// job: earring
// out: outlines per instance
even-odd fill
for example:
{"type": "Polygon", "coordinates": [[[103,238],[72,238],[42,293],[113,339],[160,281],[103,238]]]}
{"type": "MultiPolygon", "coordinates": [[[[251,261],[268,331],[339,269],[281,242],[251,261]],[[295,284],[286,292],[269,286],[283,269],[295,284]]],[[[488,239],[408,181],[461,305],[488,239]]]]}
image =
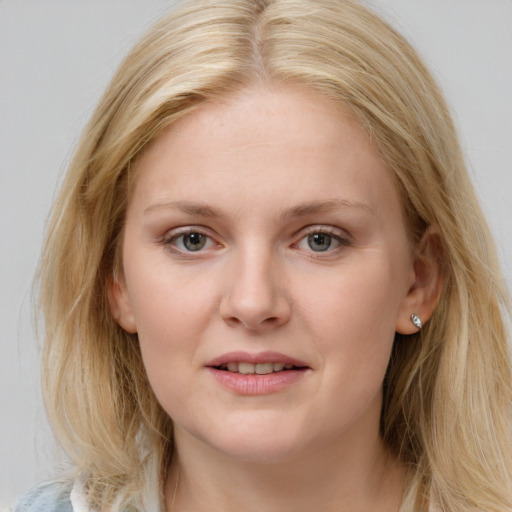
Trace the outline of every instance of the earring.
{"type": "Polygon", "coordinates": [[[415,326],[416,327],[421,330],[423,324],[419,316],[413,313],[412,315],[411,313],[411,320],[412,322],[415,326]]]}

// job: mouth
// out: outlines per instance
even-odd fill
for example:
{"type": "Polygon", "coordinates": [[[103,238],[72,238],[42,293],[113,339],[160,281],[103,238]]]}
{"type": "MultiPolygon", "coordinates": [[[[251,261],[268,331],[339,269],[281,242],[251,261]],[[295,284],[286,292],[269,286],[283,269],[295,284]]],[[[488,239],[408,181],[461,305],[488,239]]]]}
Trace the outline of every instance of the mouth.
{"type": "Polygon", "coordinates": [[[239,395],[268,395],[291,387],[306,378],[310,373],[311,367],[304,362],[281,353],[271,351],[255,353],[243,352],[239,351],[225,354],[210,361],[206,366],[216,380],[226,389],[239,395]]]}
{"type": "Polygon", "coordinates": [[[207,368],[211,374],[222,387],[238,395],[269,395],[291,387],[302,380],[308,375],[311,368],[303,363],[282,355],[271,353],[253,355],[245,353],[233,353],[216,359],[208,364],[207,368]]]}
{"type": "Polygon", "coordinates": [[[206,366],[216,380],[226,389],[238,395],[266,395],[278,392],[292,386],[305,378],[309,373],[310,367],[304,362],[277,352],[269,352],[252,353],[239,351],[225,354],[210,361],[206,366]]]}
{"type": "Polygon", "coordinates": [[[279,362],[253,363],[249,362],[230,362],[211,367],[218,370],[247,375],[254,374],[261,375],[265,375],[290,371],[303,370],[309,368],[305,366],[297,366],[293,364],[286,364],[279,362]]]}
{"type": "Polygon", "coordinates": [[[276,352],[269,351],[256,353],[240,352],[231,352],[218,357],[210,361],[206,366],[213,369],[221,371],[246,375],[254,374],[261,375],[301,370],[305,370],[310,368],[306,363],[295,358],[276,352]]]}

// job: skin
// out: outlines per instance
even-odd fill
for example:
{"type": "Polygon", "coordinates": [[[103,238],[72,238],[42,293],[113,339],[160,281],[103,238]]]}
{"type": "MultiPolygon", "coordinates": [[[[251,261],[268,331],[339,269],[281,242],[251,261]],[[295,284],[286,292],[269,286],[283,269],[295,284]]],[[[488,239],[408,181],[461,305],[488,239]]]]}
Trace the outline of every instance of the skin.
{"type": "Polygon", "coordinates": [[[174,421],[176,450],[165,486],[167,510],[179,511],[223,510],[265,511],[340,510],[398,510],[403,479],[403,469],[384,447],[379,434],[382,385],[396,330],[406,334],[417,331],[409,319],[412,311],[427,321],[436,300],[436,271],[425,250],[419,257],[409,245],[397,191],[390,172],[359,123],[323,98],[299,87],[268,84],[247,89],[226,101],[206,104],[165,131],[139,160],[134,192],[128,208],[123,243],[123,275],[110,289],[112,312],[124,330],[137,333],[149,381],[162,406],[174,421]],[[308,368],[295,382],[275,392],[246,396],[220,385],[206,366],[213,358],[240,349],[253,355],[269,349],[306,362],[308,368]],[[205,246],[194,252],[185,233],[202,233],[205,246]],[[323,252],[312,242],[311,233],[324,233],[327,237],[323,252]]]}

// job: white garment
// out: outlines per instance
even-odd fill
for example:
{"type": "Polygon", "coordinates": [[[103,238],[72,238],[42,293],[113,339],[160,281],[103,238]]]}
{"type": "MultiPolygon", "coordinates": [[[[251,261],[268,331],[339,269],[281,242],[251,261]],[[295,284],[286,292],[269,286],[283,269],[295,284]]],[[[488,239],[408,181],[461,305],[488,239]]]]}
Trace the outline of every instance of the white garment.
{"type": "Polygon", "coordinates": [[[77,479],[74,483],[70,493],[70,499],[72,506],[72,512],[95,512],[88,506],[87,500],[84,483],[81,479],[77,479]]]}

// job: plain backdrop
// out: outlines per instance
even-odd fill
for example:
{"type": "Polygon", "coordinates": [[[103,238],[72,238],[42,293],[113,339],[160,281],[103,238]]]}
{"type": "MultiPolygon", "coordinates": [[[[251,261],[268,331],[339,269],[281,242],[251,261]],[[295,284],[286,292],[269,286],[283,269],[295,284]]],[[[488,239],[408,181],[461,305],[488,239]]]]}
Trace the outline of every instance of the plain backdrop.
{"type": "MultiPolygon", "coordinates": [[[[53,464],[53,443],[42,405],[39,388],[39,345],[33,333],[31,286],[38,259],[45,222],[58,182],[64,172],[83,126],[121,59],[146,28],[174,2],[166,0],[0,0],[0,324],[1,328],[0,387],[0,507],[12,501],[16,495],[51,475],[53,464]]],[[[496,237],[506,277],[510,286],[512,278],[512,178],[510,153],[512,142],[512,0],[369,0],[370,4],[395,24],[419,50],[439,80],[451,106],[466,155],[472,178],[496,237]]]]}

